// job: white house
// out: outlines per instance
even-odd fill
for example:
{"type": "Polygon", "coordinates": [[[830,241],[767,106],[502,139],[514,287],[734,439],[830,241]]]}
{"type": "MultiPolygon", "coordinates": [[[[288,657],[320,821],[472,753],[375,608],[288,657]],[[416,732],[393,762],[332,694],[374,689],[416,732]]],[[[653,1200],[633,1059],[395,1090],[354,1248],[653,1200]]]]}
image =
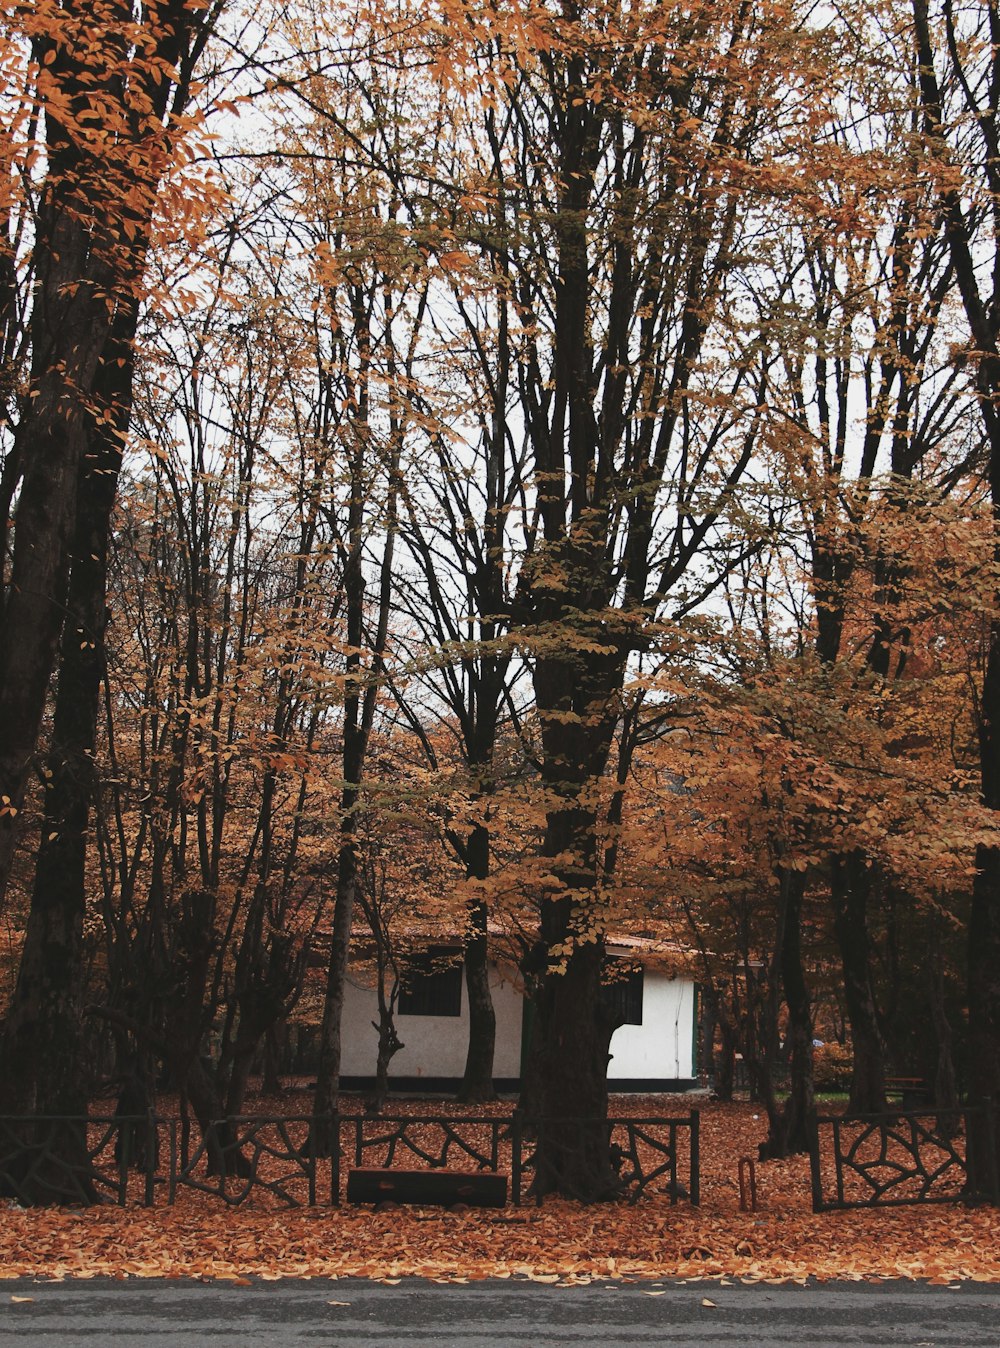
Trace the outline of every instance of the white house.
{"type": "MultiPolygon", "coordinates": [[[[648,964],[614,987],[625,1022],[612,1035],[608,1079],[613,1092],[682,1091],[696,1085],[697,988],[690,978],[678,977],[648,964]]],[[[460,962],[421,977],[401,999],[394,1019],[397,1033],[404,1047],[393,1056],[389,1069],[390,1086],[398,1090],[454,1091],[462,1081],[468,1042],[468,1001],[460,962]]],[[[517,1091],[530,1031],[530,1007],[523,994],[517,971],[493,964],[490,977],[496,1020],[494,1080],[499,1090],[517,1091]]],[[[348,980],[343,1013],[341,1083],[346,1089],[366,1089],[374,1081],[378,1016],[376,991],[354,974],[348,980]]],[[[631,945],[625,952],[634,964],[636,951],[631,945]]]]}

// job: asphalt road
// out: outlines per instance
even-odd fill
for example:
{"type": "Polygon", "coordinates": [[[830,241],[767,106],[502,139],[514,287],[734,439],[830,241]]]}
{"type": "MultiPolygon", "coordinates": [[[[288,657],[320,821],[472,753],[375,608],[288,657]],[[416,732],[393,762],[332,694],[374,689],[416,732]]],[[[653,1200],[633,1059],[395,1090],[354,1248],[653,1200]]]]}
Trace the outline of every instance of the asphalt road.
{"type": "Polygon", "coordinates": [[[812,1348],[851,1344],[855,1348],[949,1348],[953,1345],[1000,1348],[1000,1285],[966,1284],[955,1290],[909,1283],[723,1286],[708,1282],[623,1285],[611,1282],[567,1289],[506,1280],[448,1287],[409,1279],[393,1287],[360,1280],[255,1282],[250,1286],[169,1281],[89,1281],[59,1282],[5,1281],[0,1288],[0,1343],[68,1347],[110,1344],[115,1348],[183,1348],[208,1342],[225,1348],[297,1345],[452,1345],[456,1348],[501,1348],[507,1344],[807,1345],[812,1348]]]}

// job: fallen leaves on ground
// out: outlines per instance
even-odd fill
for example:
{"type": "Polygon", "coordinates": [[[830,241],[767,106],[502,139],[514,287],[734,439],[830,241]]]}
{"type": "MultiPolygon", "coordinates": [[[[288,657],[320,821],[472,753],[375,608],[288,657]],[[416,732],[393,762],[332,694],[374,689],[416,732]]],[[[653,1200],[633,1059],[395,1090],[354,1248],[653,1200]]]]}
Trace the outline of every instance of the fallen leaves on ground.
{"type": "MultiPolygon", "coordinates": [[[[946,1205],[812,1214],[808,1157],[757,1165],[758,1213],[739,1212],[738,1158],[754,1154],[767,1129],[753,1106],[710,1104],[701,1108],[702,1206],[697,1209],[659,1197],[637,1203],[585,1207],[559,1199],[507,1211],[394,1207],[384,1211],[350,1207],[264,1212],[247,1205],[232,1211],[206,1196],[188,1192],[174,1207],[23,1210],[11,1205],[3,1208],[0,1224],[0,1277],[41,1276],[55,1279],[95,1277],[199,1277],[241,1287],[249,1279],[370,1277],[393,1285],[406,1275],[451,1282],[511,1276],[557,1286],[579,1285],[595,1279],[718,1279],[724,1275],[748,1281],[803,1281],[809,1276],[858,1280],[882,1277],[925,1279],[939,1287],[960,1280],[1000,1282],[1000,1210],[946,1205]]],[[[674,1099],[669,1113],[687,1108],[674,1099]]]]}

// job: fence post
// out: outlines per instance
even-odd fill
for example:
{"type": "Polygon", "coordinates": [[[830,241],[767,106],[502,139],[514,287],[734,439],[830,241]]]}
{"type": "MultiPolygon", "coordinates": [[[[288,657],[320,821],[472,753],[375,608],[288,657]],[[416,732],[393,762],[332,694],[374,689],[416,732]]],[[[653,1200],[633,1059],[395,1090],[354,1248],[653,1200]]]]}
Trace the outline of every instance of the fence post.
{"type": "Polygon", "coordinates": [[[169,1168],[168,1191],[168,1201],[171,1206],[175,1202],[177,1185],[177,1120],[173,1118],[169,1121],[168,1135],[169,1139],[169,1168]]]}
{"type": "Polygon", "coordinates": [[[123,1117],[118,1125],[116,1138],[117,1148],[118,1174],[118,1192],[117,1199],[118,1205],[124,1207],[127,1202],[127,1192],[129,1168],[131,1163],[133,1124],[129,1119],[123,1117]]]}
{"type": "Polygon", "coordinates": [[[806,1125],[809,1131],[809,1146],[812,1200],[813,1211],[817,1213],[824,1211],[826,1206],[823,1197],[820,1155],[819,1118],[813,1111],[806,1125]]]}
{"type": "Polygon", "coordinates": [[[144,1192],[143,1199],[145,1207],[153,1207],[155,1199],[155,1173],[158,1165],[159,1143],[159,1121],[149,1109],[146,1116],[146,1142],[144,1184],[144,1192]]]}
{"type": "Polygon", "coordinates": [[[740,1211],[754,1213],[758,1212],[755,1164],[753,1158],[744,1156],[738,1160],[738,1177],[740,1200],[740,1211]]]}
{"type": "Polygon", "coordinates": [[[317,1142],[315,1119],[313,1119],[307,1128],[306,1135],[306,1157],[308,1184],[308,1205],[311,1207],[316,1205],[317,1142]]]}
{"type": "Polygon", "coordinates": [[[838,1206],[844,1207],[843,1161],[841,1147],[840,1125],[841,1121],[839,1117],[833,1117],[832,1122],[835,1156],[837,1199],[838,1206]]]}
{"type": "Polygon", "coordinates": [[[515,1206],[520,1206],[521,1200],[522,1144],[522,1121],[520,1109],[514,1109],[511,1121],[511,1177],[512,1201],[515,1206]]]}
{"type": "Polygon", "coordinates": [[[690,1178],[689,1189],[691,1206],[700,1206],[700,1110],[692,1109],[690,1115],[691,1138],[690,1143],[690,1178]]]}
{"type": "Polygon", "coordinates": [[[342,1121],[339,1110],[333,1114],[330,1131],[331,1141],[330,1154],[331,1172],[331,1205],[340,1206],[341,1174],[341,1129],[342,1121]]]}
{"type": "Polygon", "coordinates": [[[983,1099],[984,1112],[985,1150],[988,1173],[987,1177],[990,1199],[993,1206],[1000,1207],[1000,1158],[998,1158],[998,1142],[995,1106],[992,1097],[988,1096],[983,1099]]]}

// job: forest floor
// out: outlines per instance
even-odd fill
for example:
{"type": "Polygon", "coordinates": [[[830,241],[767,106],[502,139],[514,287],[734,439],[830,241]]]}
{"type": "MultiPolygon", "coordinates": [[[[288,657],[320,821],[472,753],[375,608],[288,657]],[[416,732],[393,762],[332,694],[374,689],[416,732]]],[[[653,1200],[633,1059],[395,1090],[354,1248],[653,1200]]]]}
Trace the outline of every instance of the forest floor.
{"type": "Polygon", "coordinates": [[[657,1196],[637,1202],[586,1207],[560,1199],[500,1210],[415,1207],[307,1208],[267,1212],[247,1206],[232,1210],[206,1194],[187,1193],[171,1208],[21,1209],[11,1203],[0,1208],[0,1278],[197,1277],[227,1280],[363,1276],[391,1282],[411,1275],[452,1282],[511,1276],[571,1286],[597,1279],[654,1280],[659,1278],[769,1280],[915,1278],[943,1285],[958,1279],[1000,1283],[1000,1209],[949,1204],[812,1213],[808,1157],[756,1165],[758,1211],[739,1211],[738,1158],[754,1155],[767,1127],[757,1107],[747,1103],[722,1104],[675,1096],[658,1102],[662,1113],[679,1116],[694,1104],[701,1108],[701,1207],[657,1196]]]}

